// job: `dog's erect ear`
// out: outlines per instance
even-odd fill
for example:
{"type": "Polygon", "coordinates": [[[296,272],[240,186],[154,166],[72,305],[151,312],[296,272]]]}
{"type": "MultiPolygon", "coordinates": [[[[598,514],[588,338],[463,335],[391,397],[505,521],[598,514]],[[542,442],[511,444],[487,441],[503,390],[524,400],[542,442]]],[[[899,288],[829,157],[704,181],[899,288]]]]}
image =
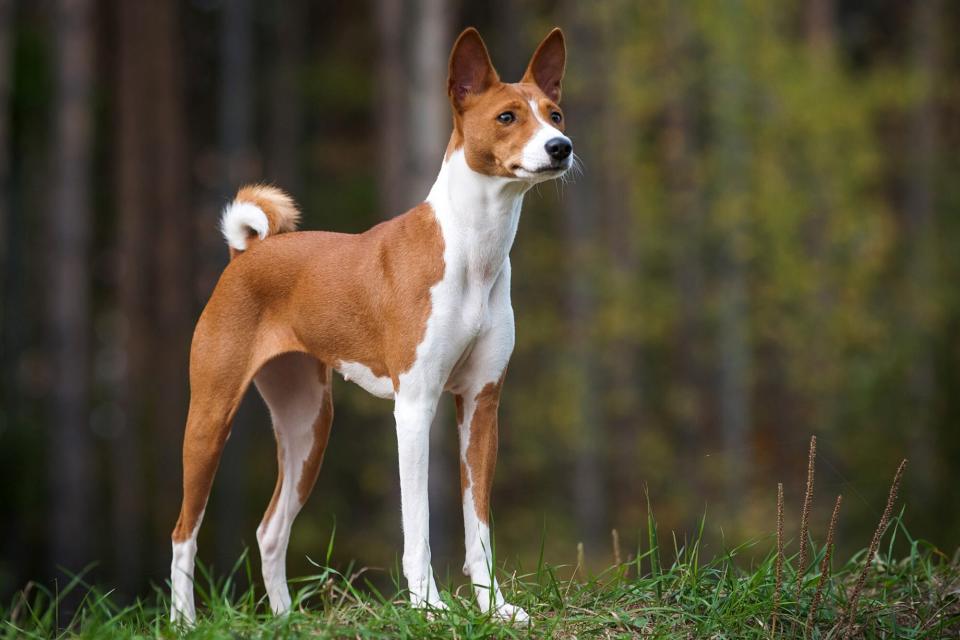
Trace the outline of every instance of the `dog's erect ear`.
{"type": "Polygon", "coordinates": [[[470,27],[463,31],[454,44],[449,61],[448,80],[448,93],[454,105],[459,109],[468,95],[481,93],[500,80],[492,64],[485,45],[476,28],[470,27]]]}
{"type": "Polygon", "coordinates": [[[562,31],[558,28],[554,28],[540,44],[533,55],[521,82],[536,84],[548,97],[556,102],[560,101],[562,79],[564,74],[566,55],[565,41],[562,31]]]}

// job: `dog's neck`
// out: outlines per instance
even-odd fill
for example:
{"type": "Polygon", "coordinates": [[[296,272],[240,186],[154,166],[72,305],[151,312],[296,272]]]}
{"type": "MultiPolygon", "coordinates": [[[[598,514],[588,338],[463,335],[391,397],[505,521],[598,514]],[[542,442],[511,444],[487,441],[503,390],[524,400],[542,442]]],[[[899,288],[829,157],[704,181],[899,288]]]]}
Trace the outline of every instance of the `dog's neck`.
{"type": "Polygon", "coordinates": [[[441,227],[446,245],[444,253],[448,263],[452,259],[459,262],[470,271],[486,279],[495,278],[500,272],[507,259],[515,237],[524,195],[531,185],[526,182],[481,174],[470,168],[466,161],[463,150],[459,149],[451,153],[444,162],[426,200],[433,208],[441,227]]]}

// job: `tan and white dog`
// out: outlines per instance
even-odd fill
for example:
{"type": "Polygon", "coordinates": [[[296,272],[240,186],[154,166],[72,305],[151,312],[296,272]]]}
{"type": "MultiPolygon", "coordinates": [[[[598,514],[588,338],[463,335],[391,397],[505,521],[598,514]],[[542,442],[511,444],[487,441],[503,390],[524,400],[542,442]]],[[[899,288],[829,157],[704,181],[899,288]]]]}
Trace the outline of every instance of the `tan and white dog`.
{"type": "Polygon", "coordinates": [[[289,196],[271,186],[244,186],[223,213],[222,228],[232,256],[195,328],[190,359],[191,397],[183,447],[183,503],[172,537],[172,618],[195,620],[193,582],[197,535],[221,453],[242,396],[252,380],[269,407],[278,446],[279,473],[275,491],[257,532],[264,581],[273,612],[286,612],[292,604],[286,581],[285,557],[292,523],[314,487],[332,422],[331,371],[335,370],[377,397],[393,399],[398,446],[404,544],[402,565],[413,606],[443,608],[431,566],[428,512],[428,434],[440,396],[447,390],[455,396],[460,440],[461,479],[466,551],[464,571],[470,576],[480,607],[503,619],[526,620],[526,612],[505,602],[493,574],[488,518],[491,484],[497,453],[499,396],[515,338],[510,292],[510,250],[516,234],[523,196],[534,184],[562,176],[574,161],[559,105],[566,50],[561,30],[555,28],[538,46],[520,83],[501,83],[478,32],[471,27],[458,36],[449,61],[448,91],[453,111],[453,130],[440,172],[424,203],[359,235],[294,231],[300,214],[289,196]]]}

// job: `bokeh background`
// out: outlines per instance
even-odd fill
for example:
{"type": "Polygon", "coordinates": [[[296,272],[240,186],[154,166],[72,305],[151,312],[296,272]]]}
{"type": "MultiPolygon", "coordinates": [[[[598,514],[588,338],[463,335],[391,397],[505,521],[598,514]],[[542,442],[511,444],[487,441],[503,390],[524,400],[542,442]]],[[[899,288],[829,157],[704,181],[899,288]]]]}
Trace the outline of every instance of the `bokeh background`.
{"type": "MultiPolygon", "coordinates": [[[[512,257],[518,336],[501,411],[501,455],[493,494],[498,555],[510,565],[548,562],[573,563],[579,541],[592,568],[610,562],[610,529],[616,527],[628,553],[645,521],[645,483],[662,527],[683,539],[706,510],[708,554],[773,532],[776,482],[784,482],[794,539],[810,434],[820,439],[814,532],[821,539],[833,495],[845,493],[839,542],[846,551],[865,546],[882,509],[889,480],[902,456],[911,460],[903,494],[910,530],[953,554],[960,533],[960,4],[939,0],[689,0],[532,1],[380,0],[337,2],[222,0],[0,0],[0,594],[97,562],[88,578],[130,596],[167,579],[170,533],[180,501],[179,451],[187,400],[187,355],[193,325],[228,257],[217,227],[219,209],[243,181],[266,180],[288,189],[304,207],[304,227],[356,232],[420,202],[438,169],[450,126],[444,86],[449,46],[467,24],[480,27],[503,78],[518,80],[536,44],[554,24],[565,28],[570,56],[562,106],[585,172],[571,184],[545,184],[529,193],[512,257]]],[[[401,540],[397,468],[390,406],[337,379],[334,430],[316,491],[295,526],[290,551],[291,577],[310,571],[306,556],[321,560],[335,528],[334,564],[397,568],[401,540]]],[[[234,425],[200,536],[200,557],[222,575],[248,544],[273,489],[276,462],[269,421],[261,400],[251,393],[234,425]]],[[[440,577],[459,579],[462,549],[455,428],[447,398],[434,429],[430,475],[435,567],[440,577]]]]}

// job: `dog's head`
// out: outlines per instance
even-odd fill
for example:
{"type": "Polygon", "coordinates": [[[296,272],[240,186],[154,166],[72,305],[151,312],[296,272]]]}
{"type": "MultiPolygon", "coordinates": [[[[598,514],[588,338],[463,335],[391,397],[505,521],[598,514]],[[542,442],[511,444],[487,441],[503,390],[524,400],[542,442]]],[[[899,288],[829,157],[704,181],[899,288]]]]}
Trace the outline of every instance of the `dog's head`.
{"type": "Polygon", "coordinates": [[[533,183],[559,177],[571,167],[573,160],[572,142],[564,133],[565,125],[563,113],[559,106],[566,54],[563,32],[558,28],[553,29],[540,44],[533,55],[520,83],[503,83],[491,63],[485,44],[476,29],[468,28],[459,36],[452,50],[449,63],[448,92],[453,109],[454,131],[448,153],[462,148],[467,163],[475,172],[533,183]]]}

